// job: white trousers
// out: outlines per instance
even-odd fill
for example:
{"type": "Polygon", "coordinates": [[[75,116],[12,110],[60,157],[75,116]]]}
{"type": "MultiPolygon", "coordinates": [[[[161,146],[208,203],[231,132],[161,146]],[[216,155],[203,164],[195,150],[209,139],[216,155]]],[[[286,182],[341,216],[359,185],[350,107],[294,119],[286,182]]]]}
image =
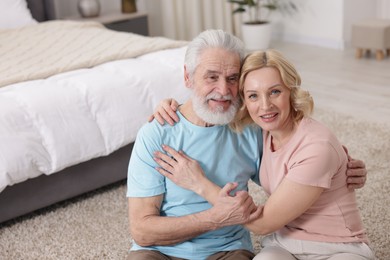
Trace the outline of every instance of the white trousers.
{"type": "Polygon", "coordinates": [[[376,258],[373,252],[366,243],[339,243],[319,242],[286,238],[274,233],[263,238],[262,243],[262,248],[259,254],[255,256],[254,260],[293,260],[300,259],[304,260],[308,259],[313,260],[368,260],[366,259],[372,260],[376,258]]]}

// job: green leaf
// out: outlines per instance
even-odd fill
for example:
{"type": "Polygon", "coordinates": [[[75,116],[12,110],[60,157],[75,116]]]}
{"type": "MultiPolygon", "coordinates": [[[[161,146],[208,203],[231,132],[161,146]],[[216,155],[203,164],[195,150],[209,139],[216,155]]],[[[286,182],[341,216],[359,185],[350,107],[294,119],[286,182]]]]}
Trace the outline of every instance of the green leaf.
{"type": "Polygon", "coordinates": [[[247,11],[245,9],[240,7],[240,8],[235,9],[233,12],[233,14],[237,13],[241,13],[247,11]]]}
{"type": "Polygon", "coordinates": [[[226,0],[231,3],[235,3],[241,5],[246,5],[247,3],[247,1],[239,0],[226,0]]]}
{"type": "Polygon", "coordinates": [[[256,6],[257,5],[255,1],[253,0],[252,0],[245,1],[248,3],[245,3],[249,6],[256,6]]]}
{"type": "Polygon", "coordinates": [[[271,4],[265,4],[261,6],[270,10],[276,10],[277,9],[277,5],[271,4]]]}

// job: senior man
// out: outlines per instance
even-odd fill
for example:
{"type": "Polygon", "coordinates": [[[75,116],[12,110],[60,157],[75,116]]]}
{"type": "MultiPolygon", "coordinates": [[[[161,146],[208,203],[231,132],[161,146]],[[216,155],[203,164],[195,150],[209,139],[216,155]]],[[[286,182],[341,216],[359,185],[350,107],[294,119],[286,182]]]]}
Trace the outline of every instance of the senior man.
{"type": "Polygon", "coordinates": [[[239,107],[238,84],[241,63],[244,57],[244,50],[242,42],[234,36],[221,30],[209,30],[202,33],[189,43],[185,56],[184,73],[185,86],[191,89],[193,96],[178,108],[177,115],[180,120],[173,126],[159,124],[156,120],[143,126],[138,133],[129,163],[127,196],[129,205],[129,221],[133,244],[128,256],[131,260],[158,259],[223,259],[246,260],[254,257],[250,234],[242,225],[258,217],[262,208],[257,208],[247,191],[250,178],[259,184],[258,176],[262,147],[262,136],[260,127],[248,127],[241,133],[236,133],[229,128],[228,123],[232,121],[239,107]],[[211,205],[204,199],[193,192],[180,188],[156,171],[157,164],[154,160],[154,151],[158,150],[163,151],[162,145],[168,145],[177,150],[185,150],[187,155],[199,161],[208,178],[216,184],[223,187],[215,204],[211,205]]]}

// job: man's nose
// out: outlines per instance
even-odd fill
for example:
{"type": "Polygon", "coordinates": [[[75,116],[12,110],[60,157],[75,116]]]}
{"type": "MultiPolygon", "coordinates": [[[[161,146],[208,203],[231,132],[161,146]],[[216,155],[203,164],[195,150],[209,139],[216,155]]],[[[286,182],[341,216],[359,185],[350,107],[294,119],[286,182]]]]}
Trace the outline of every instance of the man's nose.
{"type": "Polygon", "coordinates": [[[219,94],[223,95],[227,95],[230,94],[230,89],[228,83],[225,81],[221,81],[219,85],[218,86],[218,90],[219,94]]]}

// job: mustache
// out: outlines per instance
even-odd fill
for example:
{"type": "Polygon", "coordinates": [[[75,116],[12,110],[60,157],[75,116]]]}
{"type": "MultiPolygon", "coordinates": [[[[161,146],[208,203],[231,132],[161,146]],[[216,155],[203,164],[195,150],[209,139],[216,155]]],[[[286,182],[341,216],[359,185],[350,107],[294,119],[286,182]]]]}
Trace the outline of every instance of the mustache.
{"type": "Polygon", "coordinates": [[[233,99],[232,95],[228,94],[229,95],[222,95],[218,93],[211,93],[206,96],[206,101],[209,101],[211,99],[216,99],[220,100],[231,101],[233,99]]]}

